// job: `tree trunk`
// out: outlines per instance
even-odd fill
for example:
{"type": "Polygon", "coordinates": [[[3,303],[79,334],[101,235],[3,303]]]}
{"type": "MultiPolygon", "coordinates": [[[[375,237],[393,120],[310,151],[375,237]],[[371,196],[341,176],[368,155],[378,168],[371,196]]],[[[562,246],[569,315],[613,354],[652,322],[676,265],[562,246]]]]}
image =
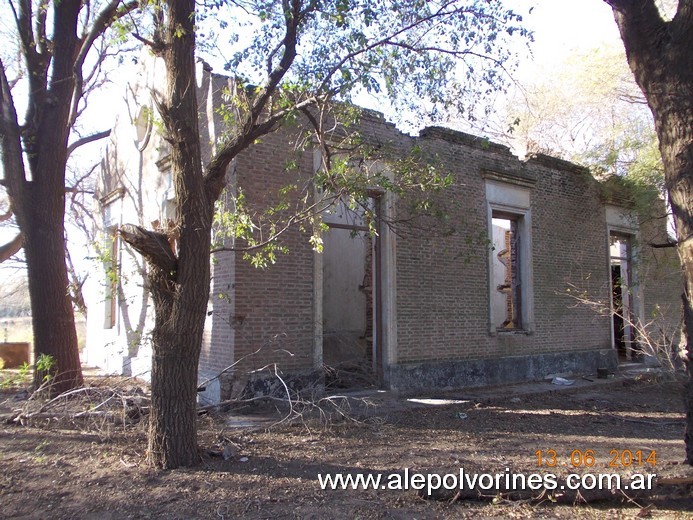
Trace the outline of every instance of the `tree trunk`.
{"type": "Polygon", "coordinates": [[[166,469],[198,464],[196,424],[197,368],[199,353],[191,352],[186,343],[187,338],[180,337],[174,327],[170,338],[171,344],[165,344],[160,336],[154,343],[154,353],[152,363],[150,426],[148,444],[148,459],[150,464],[166,469]]]}
{"type": "Polygon", "coordinates": [[[172,271],[153,264],[150,280],[156,315],[153,334],[152,409],[149,437],[149,462],[164,469],[192,465],[198,462],[196,439],[196,399],[198,363],[210,289],[210,249],[214,199],[208,196],[202,169],[194,59],[195,35],[194,0],[168,0],[166,8],[166,23],[163,52],[167,73],[164,99],[159,108],[164,124],[167,138],[171,144],[171,163],[176,191],[179,238],[176,270],[172,271]]]}
{"type": "Polygon", "coordinates": [[[159,19],[152,47],[164,60],[166,68],[166,88],[162,100],[157,102],[164,128],[164,137],[171,145],[171,164],[176,194],[178,243],[177,251],[170,251],[168,237],[136,226],[124,226],[120,232],[122,238],[143,255],[152,267],[149,273],[149,285],[155,307],[155,326],[153,331],[152,416],[150,425],[149,460],[152,465],[167,468],[193,464],[197,461],[196,436],[196,404],[197,370],[210,289],[210,247],[214,204],[224,186],[227,166],[235,156],[258,138],[272,131],[283,116],[276,115],[266,120],[261,118],[277,86],[289,69],[296,55],[297,31],[302,19],[300,0],[291,1],[291,9],[285,12],[287,28],[284,53],[269,76],[264,92],[257,96],[238,137],[227,143],[214,156],[203,173],[198,120],[198,110],[195,77],[195,0],[166,0],[163,18],[159,19]]]}
{"type": "Polygon", "coordinates": [[[73,310],[69,294],[69,285],[65,260],[65,250],[63,220],[60,207],[55,207],[53,211],[48,212],[47,205],[34,201],[26,215],[28,221],[24,228],[24,247],[28,273],[29,289],[31,304],[35,361],[41,355],[50,355],[56,363],[50,374],[43,371],[36,371],[35,381],[37,386],[43,382],[46,376],[51,375],[51,393],[56,394],[81,386],[83,382],[73,310]]]}
{"type": "MultiPolygon", "coordinates": [[[[151,391],[151,407],[148,449],[148,461],[151,465],[166,469],[196,465],[199,461],[197,446],[197,383],[198,365],[209,290],[209,276],[206,277],[206,284],[195,284],[193,278],[188,277],[181,283],[173,279],[172,274],[153,264],[149,274],[150,288],[155,307],[155,325],[152,338],[153,348],[151,391]]],[[[195,261],[189,262],[190,267],[196,265],[200,274],[209,273],[209,245],[195,261]]],[[[175,273],[185,272],[190,273],[192,269],[181,269],[175,273]]]]}
{"type": "Polygon", "coordinates": [[[612,6],[625,48],[629,64],[653,114],[663,162],[666,186],[676,225],[677,249],[681,262],[684,280],[683,305],[683,328],[688,360],[688,380],[685,386],[684,399],[687,412],[687,423],[685,437],[687,463],[693,465],[693,93],[693,0],[680,0],[676,16],[668,23],[662,19],[653,0],[605,0],[612,6]]]}
{"type": "MultiPolygon", "coordinates": [[[[52,392],[60,392],[82,385],[82,377],[74,319],[69,290],[65,254],[64,227],[65,201],[65,176],[70,107],[75,82],[73,69],[78,48],[77,25],[82,2],[78,0],[62,0],[53,7],[51,55],[37,51],[46,46],[46,41],[32,42],[30,12],[26,4],[20,3],[20,18],[26,22],[17,25],[22,36],[22,50],[28,71],[29,97],[25,124],[20,128],[6,77],[2,74],[3,135],[2,151],[6,182],[13,210],[24,239],[32,312],[35,359],[44,353],[54,359],[52,392]],[[30,180],[25,173],[25,164],[30,169],[30,180]]],[[[36,373],[35,383],[40,386],[46,374],[36,373]]]]}
{"type": "MultiPolygon", "coordinates": [[[[91,12],[90,3],[79,0],[62,0],[52,3],[25,1],[13,2],[13,13],[20,56],[27,72],[21,75],[26,88],[19,89],[26,98],[26,113],[20,126],[10,83],[7,78],[4,64],[0,58],[0,155],[4,172],[4,183],[24,241],[33,318],[35,358],[45,353],[55,359],[53,391],[67,390],[83,384],[67,273],[64,236],[65,192],[65,174],[67,158],[77,147],[105,136],[104,132],[78,139],[68,147],[68,138],[88,93],[99,81],[90,73],[85,86],[83,79],[83,65],[89,54],[90,66],[100,65],[106,54],[103,48],[93,64],[89,52],[114,22],[138,8],[140,2],[105,2],[100,12],[91,12]]],[[[0,259],[12,250],[9,244],[0,248],[0,259]]],[[[37,383],[42,383],[44,374],[37,374],[37,383]]]]}

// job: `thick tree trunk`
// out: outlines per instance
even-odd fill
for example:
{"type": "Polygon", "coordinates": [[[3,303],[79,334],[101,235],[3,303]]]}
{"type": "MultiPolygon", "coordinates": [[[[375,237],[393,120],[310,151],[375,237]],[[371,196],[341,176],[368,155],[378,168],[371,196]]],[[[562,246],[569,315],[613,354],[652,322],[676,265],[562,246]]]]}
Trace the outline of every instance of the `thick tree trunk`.
{"type": "MultiPolygon", "coordinates": [[[[677,228],[678,252],[683,269],[685,290],[682,296],[683,304],[683,328],[687,352],[687,364],[688,378],[684,385],[684,403],[686,411],[686,428],[684,437],[686,449],[686,461],[693,466],[693,192],[693,162],[690,158],[693,154],[693,117],[689,117],[687,154],[689,163],[687,168],[681,171],[681,175],[677,176],[677,182],[687,186],[683,189],[669,189],[677,228]]],[[[690,87],[693,94],[693,82],[690,87]]]]}
{"type": "MultiPolygon", "coordinates": [[[[73,311],[69,291],[65,252],[64,222],[65,208],[65,177],[70,106],[74,85],[74,71],[75,55],[78,49],[77,24],[81,4],[80,0],[63,0],[55,7],[53,44],[55,49],[50,82],[50,98],[44,102],[34,138],[37,144],[35,157],[29,156],[28,161],[31,167],[32,179],[24,202],[25,226],[22,230],[25,234],[25,244],[32,311],[35,356],[46,354],[55,358],[54,379],[50,391],[57,393],[83,385],[73,311]]],[[[37,373],[37,384],[41,384],[43,374],[37,373]]]]}
{"type": "MultiPolygon", "coordinates": [[[[13,2],[13,15],[21,57],[27,70],[21,81],[26,81],[26,89],[19,89],[28,97],[23,122],[20,126],[10,84],[7,78],[4,64],[0,61],[0,154],[11,207],[23,236],[26,255],[33,320],[35,355],[47,354],[55,359],[53,391],[66,390],[83,384],[67,273],[64,236],[65,192],[65,174],[67,158],[77,147],[101,137],[106,133],[81,138],[68,147],[68,136],[79,114],[86,90],[82,80],[83,64],[89,52],[114,22],[137,8],[138,2],[105,1],[102,12],[93,13],[83,0],[62,0],[52,3],[26,1],[13,2]],[[86,14],[80,12],[85,7],[86,14]]],[[[0,258],[12,250],[9,246],[0,250],[0,258]]],[[[36,384],[42,383],[44,374],[37,374],[36,384]]],[[[100,63],[105,53],[97,57],[100,63]]]]}
{"type": "Polygon", "coordinates": [[[189,338],[181,336],[174,325],[169,335],[169,344],[160,333],[156,335],[152,365],[150,427],[148,445],[148,461],[154,466],[168,469],[183,466],[191,466],[198,463],[196,424],[197,368],[199,353],[190,348],[189,338]]]}
{"type": "Polygon", "coordinates": [[[83,382],[73,310],[69,294],[68,281],[66,265],[63,220],[60,208],[56,208],[57,214],[47,214],[46,205],[34,203],[27,213],[28,225],[24,225],[24,248],[27,265],[32,314],[34,351],[36,360],[42,354],[51,356],[56,364],[50,374],[37,371],[35,379],[37,385],[41,384],[47,375],[51,376],[51,393],[55,394],[81,386],[83,382]]]}
{"type": "Polygon", "coordinates": [[[687,424],[685,436],[687,462],[693,466],[693,0],[679,0],[678,10],[672,21],[666,23],[661,17],[653,0],[605,0],[612,6],[625,48],[629,64],[653,114],[665,173],[665,183],[675,220],[679,255],[684,279],[683,308],[683,328],[688,356],[688,380],[685,386],[684,399],[687,412],[687,424]]]}
{"type": "Polygon", "coordinates": [[[161,265],[154,264],[150,280],[155,307],[156,321],[153,333],[152,410],[149,438],[149,462],[164,469],[192,465],[198,462],[196,439],[196,396],[198,364],[210,287],[210,261],[209,257],[214,200],[208,196],[203,175],[198,120],[194,57],[195,39],[194,18],[195,0],[168,0],[166,8],[166,25],[162,55],[166,64],[167,74],[164,100],[159,107],[171,149],[171,162],[176,192],[179,237],[176,269],[172,271],[161,265]]]}
{"type": "MultiPolygon", "coordinates": [[[[190,276],[182,283],[172,279],[172,273],[153,265],[148,275],[156,314],[153,335],[153,350],[151,392],[151,409],[148,448],[148,460],[151,465],[166,469],[196,465],[199,461],[197,446],[197,383],[198,365],[209,290],[209,276],[206,277],[206,284],[196,284],[190,276]]],[[[197,265],[200,273],[209,272],[209,245],[195,261],[189,262],[190,266],[197,265]]],[[[190,273],[190,268],[181,271],[190,273]]]]}
{"type": "Polygon", "coordinates": [[[148,459],[150,464],[160,468],[169,469],[185,466],[192,466],[198,463],[196,424],[196,403],[197,369],[190,369],[197,366],[197,359],[192,356],[177,356],[173,349],[164,349],[158,348],[154,355],[152,366],[150,427],[148,447],[148,459]]]}
{"type": "MultiPolygon", "coordinates": [[[[651,105],[655,118],[665,172],[665,184],[667,188],[676,226],[677,250],[681,263],[684,281],[683,304],[683,331],[686,344],[688,379],[684,386],[684,400],[687,416],[685,439],[686,451],[686,460],[693,466],[693,76],[684,84],[679,84],[677,88],[686,91],[673,96],[654,96],[651,105]],[[682,101],[685,96],[687,102],[682,101]]],[[[693,54],[693,42],[687,51],[693,54]]],[[[687,66],[693,67],[692,59],[687,66]]],[[[664,84],[660,84],[659,88],[665,88],[664,84]]]]}
{"type": "MultiPolygon", "coordinates": [[[[20,129],[6,78],[2,76],[3,132],[2,154],[7,186],[13,210],[24,239],[32,312],[35,359],[44,353],[54,359],[52,392],[64,391],[83,384],[65,258],[64,225],[65,201],[65,175],[70,106],[74,85],[74,66],[78,47],[77,24],[82,2],[78,0],[63,0],[54,5],[51,50],[53,54],[39,53],[38,49],[46,47],[46,41],[33,42],[31,30],[31,10],[20,2],[20,18],[24,21],[17,26],[22,35],[22,48],[28,71],[29,95],[26,124],[20,129]],[[25,175],[25,163],[29,167],[31,178],[25,175]]],[[[46,374],[36,373],[36,384],[40,386],[46,374]]]]}

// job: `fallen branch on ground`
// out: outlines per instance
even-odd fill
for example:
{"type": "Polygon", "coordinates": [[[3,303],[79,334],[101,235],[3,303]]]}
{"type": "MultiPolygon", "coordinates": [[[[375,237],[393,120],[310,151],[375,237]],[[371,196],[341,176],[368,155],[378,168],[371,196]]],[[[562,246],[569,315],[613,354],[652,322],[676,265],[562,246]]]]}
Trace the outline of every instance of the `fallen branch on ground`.
{"type": "Polygon", "coordinates": [[[123,425],[137,422],[144,416],[148,414],[149,404],[149,398],[138,388],[128,390],[121,385],[107,386],[92,386],[79,388],[67,391],[45,401],[41,402],[41,396],[46,396],[46,386],[51,382],[46,382],[33,393],[28,398],[20,408],[14,410],[8,421],[26,425],[38,420],[66,420],[75,425],[82,427],[86,424],[100,428],[106,423],[123,425]]]}
{"type": "Polygon", "coordinates": [[[284,381],[276,364],[270,364],[254,371],[255,372],[268,371],[281,383],[282,396],[267,394],[244,398],[236,398],[209,405],[197,407],[199,415],[215,410],[221,410],[229,406],[239,405],[260,402],[273,403],[284,407],[283,417],[274,423],[270,427],[300,422],[308,428],[308,421],[313,420],[324,426],[327,426],[337,421],[347,421],[357,424],[363,424],[362,413],[356,413],[355,406],[360,406],[365,410],[376,406],[373,402],[366,398],[356,398],[343,395],[320,396],[314,395],[305,397],[290,389],[288,384],[284,381]]]}

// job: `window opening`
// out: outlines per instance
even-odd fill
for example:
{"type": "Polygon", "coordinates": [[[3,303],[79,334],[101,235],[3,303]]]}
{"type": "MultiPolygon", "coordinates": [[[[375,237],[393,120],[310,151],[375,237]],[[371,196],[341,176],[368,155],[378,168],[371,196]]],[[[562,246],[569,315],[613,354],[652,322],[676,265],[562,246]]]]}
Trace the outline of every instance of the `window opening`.
{"type": "Polygon", "coordinates": [[[520,234],[518,230],[518,216],[494,212],[492,220],[493,264],[493,284],[492,305],[495,309],[493,326],[498,330],[522,330],[522,312],[520,262],[520,234]]]}

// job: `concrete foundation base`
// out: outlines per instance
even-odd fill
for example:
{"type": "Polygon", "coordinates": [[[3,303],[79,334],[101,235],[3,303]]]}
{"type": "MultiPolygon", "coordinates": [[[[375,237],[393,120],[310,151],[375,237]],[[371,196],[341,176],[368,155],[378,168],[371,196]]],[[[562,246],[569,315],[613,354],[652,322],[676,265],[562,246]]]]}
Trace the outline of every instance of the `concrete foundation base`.
{"type": "Polygon", "coordinates": [[[491,359],[423,363],[393,366],[389,368],[389,389],[403,393],[431,392],[470,387],[491,386],[541,380],[552,374],[565,373],[594,374],[598,368],[605,367],[612,371],[619,365],[614,349],[601,349],[585,351],[528,355],[491,359]]]}

